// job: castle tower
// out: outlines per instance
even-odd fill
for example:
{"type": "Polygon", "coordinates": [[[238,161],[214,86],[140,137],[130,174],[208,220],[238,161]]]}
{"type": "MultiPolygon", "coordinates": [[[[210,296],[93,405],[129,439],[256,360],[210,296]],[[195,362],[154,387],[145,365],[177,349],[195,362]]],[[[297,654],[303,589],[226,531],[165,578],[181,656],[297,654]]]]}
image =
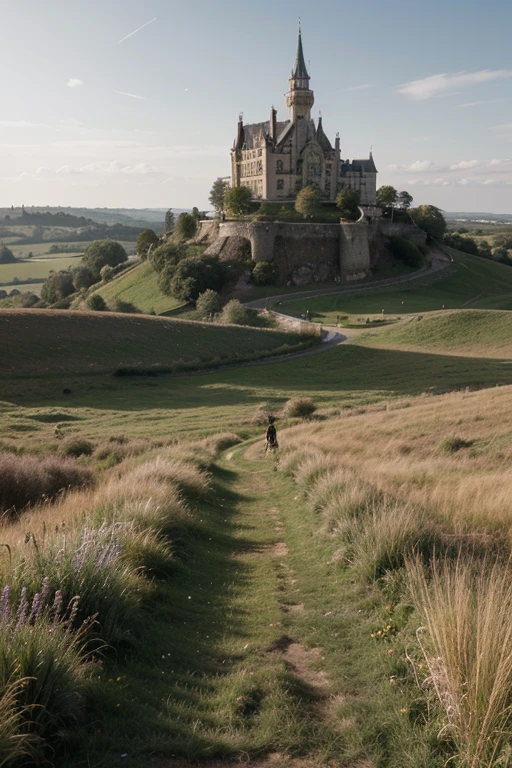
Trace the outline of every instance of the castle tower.
{"type": "Polygon", "coordinates": [[[300,23],[299,28],[297,49],[295,65],[289,80],[290,85],[289,91],[286,95],[286,104],[291,110],[291,122],[296,123],[301,120],[309,121],[311,109],[314,103],[314,93],[309,87],[310,78],[305,63],[301,35],[300,23]]]}

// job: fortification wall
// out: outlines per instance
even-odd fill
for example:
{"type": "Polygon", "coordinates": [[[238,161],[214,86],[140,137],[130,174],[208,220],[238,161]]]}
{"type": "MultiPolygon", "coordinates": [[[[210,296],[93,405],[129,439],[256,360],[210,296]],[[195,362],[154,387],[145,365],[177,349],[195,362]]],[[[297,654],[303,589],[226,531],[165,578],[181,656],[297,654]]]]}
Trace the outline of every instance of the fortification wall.
{"type": "Polygon", "coordinates": [[[344,279],[351,280],[366,276],[370,270],[370,256],[369,233],[372,227],[363,215],[359,221],[333,224],[269,222],[223,222],[219,224],[218,237],[205,252],[223,259],[236,258],[243,250],[244,244],[250,241],[252,261],[274,261],[278,265],[280,282],[292,281],[296,284],[330,280],[339,275],[344,279]]]}
{"type": "Polygon", "coordinates": [[[390,238],[394,236],[398,236],[412,241],[417,245],[425,245],[426,241],[426,233],[414,224],[410,224],[401,222],[392,222],[387,219],[380,219],[380,229],[383,235],[390,238]]]}

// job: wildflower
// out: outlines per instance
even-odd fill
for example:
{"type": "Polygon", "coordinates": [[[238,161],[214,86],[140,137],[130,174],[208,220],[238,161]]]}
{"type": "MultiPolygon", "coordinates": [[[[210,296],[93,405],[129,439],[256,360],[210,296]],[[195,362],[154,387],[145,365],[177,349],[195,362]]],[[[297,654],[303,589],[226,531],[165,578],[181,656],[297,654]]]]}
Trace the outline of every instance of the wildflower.
{"type": "Polygon", "coordinates": [[[5,585],[2,591],[2,594],[0,602],[0,619],[1,623],[6,623],[8,619],[10,610],[9,595],[9,585],[5,585]]]}

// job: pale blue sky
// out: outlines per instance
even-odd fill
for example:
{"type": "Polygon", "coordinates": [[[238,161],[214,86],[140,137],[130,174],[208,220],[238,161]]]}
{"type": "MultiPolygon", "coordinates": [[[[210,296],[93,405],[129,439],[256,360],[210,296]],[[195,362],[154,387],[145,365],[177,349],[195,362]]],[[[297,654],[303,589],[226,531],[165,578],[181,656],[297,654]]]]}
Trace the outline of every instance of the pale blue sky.
{"type": "Polygon", "coordinates": [[[280,120],[287,117],[284,96],[295,54],[298,16],[302,19],[304,50],[315,95],[314,118],[321,110],[325,129],[332,141],[339,130],[344,158],[366,157],[372,144],[379,185],[390,183],[413,194],[416,203],[430,202],[448,210],[512,212],[512,65],[510,51],[512,4],[509,0],[432,0],[428,1],[380,0],[250,0],[123,0],[0,0],[2,22],[0,36],[0,205],[74,205],[120,207],[205,207],[213,179],[230,174],[229,154],[240,110],[247,122],[265,121],[273,104],[280,120]]]}

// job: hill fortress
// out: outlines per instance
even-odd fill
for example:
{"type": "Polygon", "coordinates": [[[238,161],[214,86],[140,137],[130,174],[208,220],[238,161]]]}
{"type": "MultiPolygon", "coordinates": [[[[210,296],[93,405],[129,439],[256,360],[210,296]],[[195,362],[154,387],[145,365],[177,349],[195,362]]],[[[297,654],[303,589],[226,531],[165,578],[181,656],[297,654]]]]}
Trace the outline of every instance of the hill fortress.
{"type": "Polygon", "coordinates": [[[206,252],[224,259],[236,258],[249,241],[251,248],[251,256],[254,261],[274,261],[278,267],[280,281],[301,284],[338,278],[349,281],[367,277],[382,248],[381,210],[376,203],[377,171],[371,151],[367,159],[353,160],[342,159],[339,133],[333,146],[324,131],[321,116],[316,126],[311,114],[314,98],[304,57],[301,30],[299,26],[296,57],[286,96],[286,104],[290,111],[289,120],[278,122],[276,110],[272,106],[269,121],[245,125],[241,115],[238,124],[237,133],[231,153],[231,185],[250,187],[254,200],[265,202],[291,204],[302,187],[316,185],[332,205],[341,189],[350,188],[358,193],[360,217],[356,222],[342,221],[335,223],[292,223],[284,221],[224,221],[219,224],[217,237],[206,252]]]}

